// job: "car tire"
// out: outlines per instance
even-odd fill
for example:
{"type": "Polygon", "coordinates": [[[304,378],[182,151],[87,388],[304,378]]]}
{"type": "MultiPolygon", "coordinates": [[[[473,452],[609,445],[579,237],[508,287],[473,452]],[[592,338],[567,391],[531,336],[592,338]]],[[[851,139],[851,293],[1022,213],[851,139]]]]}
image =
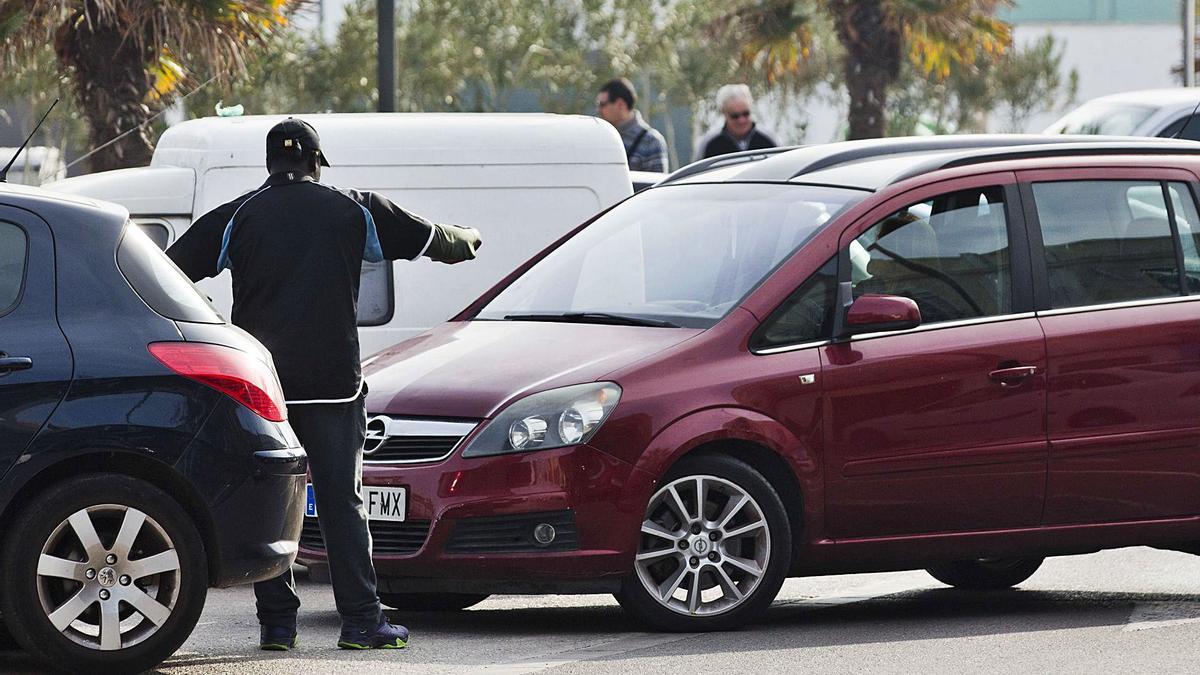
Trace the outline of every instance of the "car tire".
{"type": "Polygon", "coordinates": [[[459,611],[475,605],[491,596],[487,594],[451,593],[380,593],[379,598],[383,604],[393,609],[411,611],[459,611]]]}
{"type": "Polygon", "coordinates": [[[616,598],[622,607],[636,619],[656,629],[675,632],[698,632],[736,629],[760,617],[775,598],[790,568],[792,539],[789,519],[782,501],[770,482],[750,465],[727,455],[706,454],[686,458],[671,469],[647,504],[632,574],[623,581],[616,598]],[[694,505],[702,501],[705,505],[702,514],[694,505]]]}
{"type": "Polygon", "coordinates": [[[153,667],[173,654],[189,636],[201,613],[207,593],[208,571],[204,546],[190,517],[172,497],[145,481],[123,475],[104,473],[79,477],[57,484],[35,496],[15,519],[5,539],[0,561],[6,571],[4,588],[0,589],[0,609],[15,640],[30,654],[59,669],[77,673],[136,673],[153,667]]]}
{"type": "Polygon", "coordinates": [[[937,580],[956,588],[970,590],[994,590],[1010,588],[1024,581],[1034,574],[1043,562],[1044,558],[999,558],[958,561],[931,566],[925,570],[937,580]]]}

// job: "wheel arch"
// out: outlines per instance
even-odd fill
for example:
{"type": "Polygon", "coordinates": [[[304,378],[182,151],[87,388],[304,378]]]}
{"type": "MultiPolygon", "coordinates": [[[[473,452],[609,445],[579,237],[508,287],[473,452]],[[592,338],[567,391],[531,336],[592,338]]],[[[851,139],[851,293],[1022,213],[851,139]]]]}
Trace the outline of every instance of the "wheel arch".
{"type": "Polygon", "coordinates": [[[210,585],[219,569],[219,550],[216,540],[215,526],[204,502],[188,482],[166,463],[131,452],[106,450],[87,452],[59,459],[31,473],[0,509],[0,521],[6,534],[7,524],[13,522],[15,515],[36,495],[52,486],[82,475],[96,473],[116,473],[144,480],[165,492],[177,501],[195,524],[205,550],[210,585]]]}
{"type": "Polygon", "coordinates": [[[805,507],[804,494],[798,479],[782,456],[766,446],[750,441],[739,439],[711,440],[698,446],[681,456],[676,461],[666,472],[686,459],[707,455],[720,455],[732,457],[745,463],[757,471],[769,482],[779,495],[788,514],[794,552],[801,540],[804,532],[803,515],[805,507]],[[801,514],[800,518],[794,517],[796,513],[801,514]]]}
{"type": "Polygon", "coordinates": [[[722,454],[739,459],[763,475],[779,494],[788,513],[794,551],[804,546],[804,534],[812,535],[819,532],[822,518],[823,481],[816,451],[775,419],[754,411],[736,408],[714,408],[691,414],[674,422],[655,437],[637,462],[636,483],[630,493],[641,511],[665,475],[683,459],[702,454],[722,454]]]}

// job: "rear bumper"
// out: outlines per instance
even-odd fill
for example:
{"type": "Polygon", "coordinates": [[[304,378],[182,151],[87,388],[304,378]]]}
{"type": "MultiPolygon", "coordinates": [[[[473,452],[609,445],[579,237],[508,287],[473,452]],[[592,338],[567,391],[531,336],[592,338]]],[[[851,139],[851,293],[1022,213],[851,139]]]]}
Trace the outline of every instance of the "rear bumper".
{"type": "Polygon", "coordinates": [[[275,577],[287,570],[296,557],[303,518],[307,457],[301,448],[255,451],[252,474],[211,509],[220,563],[212,578],[213,585],[221,587],[255,582],[275,577]]]}
{"type": "MultiPolygon", "coordinates": [[[[612,592],[631,569],[643,508],[627,496],[626,486],[633,467],[587,445],[552,450],[470,459],[454,456],[437,464],[399,466],[369,465],[364,468],[364,485],[408,488],[408,514],[405,523],[372,521],[376,568],[381,592],[452,590],[483,593],[612,592]],[[543,524],[555,529],[550,542],[537,542],[533,530],[543,524]]],[[[323,566],[326,560],[314,519],[308,518],[298,561],[309,566],[323,566]]]]}

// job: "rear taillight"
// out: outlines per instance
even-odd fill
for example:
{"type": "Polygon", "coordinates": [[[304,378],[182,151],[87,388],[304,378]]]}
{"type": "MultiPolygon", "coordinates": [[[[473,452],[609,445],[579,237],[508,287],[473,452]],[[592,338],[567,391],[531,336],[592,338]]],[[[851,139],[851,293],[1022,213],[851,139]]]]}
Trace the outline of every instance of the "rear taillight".
{"type": "Polygon", "coordinates": [[[284,396],[277,376],[267,364],[247,353],[230,347],[204,343],[161,342],[149,344],[148,349],[155,358],[177,374],[204,384],[231,397],[265,419],[277,422],[285,421],[287,416],[284,396]]]}

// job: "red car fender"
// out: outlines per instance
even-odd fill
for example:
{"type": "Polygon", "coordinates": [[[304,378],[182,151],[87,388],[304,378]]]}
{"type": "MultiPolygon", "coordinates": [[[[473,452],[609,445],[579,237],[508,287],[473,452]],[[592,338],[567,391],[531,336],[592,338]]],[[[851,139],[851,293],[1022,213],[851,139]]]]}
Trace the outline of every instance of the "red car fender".
{"type": "Polygon", "coordinates": [[[760,413],[743,408],[723,407],[703,410],[679,418],[654,437],[638,460],[630,476],[626,497],[635,501],[637,509],[642,511],[664,476],[675,463],[701,446],[732,440],[752,443],[767,449],[781,457],[793,476],[767,475],[790,508],[789,516],[794,519],[798,516],[805,532],[818,534],[822,529],[823,481],[816,449],[809,446],[778,421],[760,413]],[[788,505],[784,489],[779,489],[783,480],[790,480],[799,488],[802,503],[788,505]]]}

